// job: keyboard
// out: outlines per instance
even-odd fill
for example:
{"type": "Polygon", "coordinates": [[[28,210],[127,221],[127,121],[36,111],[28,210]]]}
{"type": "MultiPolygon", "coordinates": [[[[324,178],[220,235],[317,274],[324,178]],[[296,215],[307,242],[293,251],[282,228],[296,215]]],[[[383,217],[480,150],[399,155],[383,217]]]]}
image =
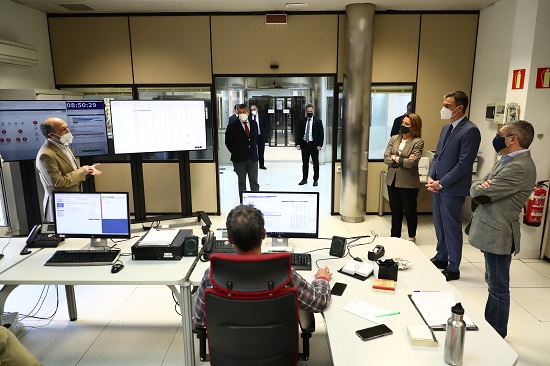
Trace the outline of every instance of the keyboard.
{"type": "Polygon", "coordinates": [[[213,247],[212,253],[232,254],[236,254],[237,253],[235,247],[227,241],[225,240],[216,240],[213,247]]]}
{"type": "Polygon", "coordinates": [[[291,265],[293,269],[298,270],[310,270],[312,269],[312,265],[311,254],[307,253],[291,253],[291,265]]]}
{"type": "Polygon", "coordinates": [[[72,266],[95,265],[113,265],[120,255],[120,249],[113,249],[111,250],[59,250],[54,253],[54,255],[44,264],[48,266],[72,266]]]}

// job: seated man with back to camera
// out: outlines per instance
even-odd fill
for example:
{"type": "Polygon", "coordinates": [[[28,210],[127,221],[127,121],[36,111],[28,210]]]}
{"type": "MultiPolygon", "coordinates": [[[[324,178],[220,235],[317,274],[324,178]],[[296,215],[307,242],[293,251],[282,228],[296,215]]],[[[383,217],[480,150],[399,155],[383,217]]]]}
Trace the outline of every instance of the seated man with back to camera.
{"type": "MultiPolygon", "coordinates": [[[[229,212],[226,222],[228,241],[235,246],[238,255],[261,255],[261,248],[262,242],[266,235],[263,215],[260,210],[251,205],[238,205],[229,212]]],[[[292,276],[291,285],[298,290],[298,304],[300,309],[313,312],[321,312],[328,308],[331,300],[330,287],[329,282],[332,276],[328,267],[320,267],[314,277],[316,279],[310,284],[299,274],[294,270],[292,270],[292,276]]],[[[205,307],[204,298],[205,290],[212,287],[209,277],[211,269],[207,268],[195,297],[193,317],[196,325],[204,326],[205,322],[205,307]]]]}

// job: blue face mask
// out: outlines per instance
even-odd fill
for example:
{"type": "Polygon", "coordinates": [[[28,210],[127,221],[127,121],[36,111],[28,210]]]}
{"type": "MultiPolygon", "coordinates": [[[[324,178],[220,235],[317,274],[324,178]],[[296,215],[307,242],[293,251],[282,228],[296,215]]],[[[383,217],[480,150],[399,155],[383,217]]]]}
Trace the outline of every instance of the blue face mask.
{"type": "Polygon", "coordinates": [[[493,140],[492,143],[495,150],[498,153],[503,149],[507,147],[506,145],[505,138],[506,137],[503,137],[499,134],[497,134],[493,140]]]}

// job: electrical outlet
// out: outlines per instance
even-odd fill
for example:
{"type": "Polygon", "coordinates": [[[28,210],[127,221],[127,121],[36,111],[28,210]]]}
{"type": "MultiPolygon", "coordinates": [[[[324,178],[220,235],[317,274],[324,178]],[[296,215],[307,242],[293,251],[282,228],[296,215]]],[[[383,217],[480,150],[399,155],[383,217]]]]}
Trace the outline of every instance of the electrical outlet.
{"type": "Polygon", "coordinates": [[[336,168],[336,172],[339,173],[341,173],[341,166],[337,166],[336,168]]]}

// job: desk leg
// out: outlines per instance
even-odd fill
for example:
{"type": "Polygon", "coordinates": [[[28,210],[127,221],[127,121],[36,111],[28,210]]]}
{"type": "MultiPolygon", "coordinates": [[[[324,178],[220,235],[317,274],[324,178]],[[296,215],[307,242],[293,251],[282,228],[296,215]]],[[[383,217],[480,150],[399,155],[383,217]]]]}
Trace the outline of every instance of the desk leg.
{"type": "Polygon", "coordinates": [[[180,285],[180,292],[181,296],[180,301],[180,307],[182,318],[182,331],[183,335],[184,357],[184,365],[188,366],[195,365],[195,357],[193,336],[192,329],[192,308],[191,285],[187,280],[180,285]]]}
{"type": "Polygon", "coordinates": [[[77,311],[75,295],[74,286],[72,285],[65,285],[66,296],[67,302],[68,311],[70,320],[73,321],[77,320],[77,311]]]}
{"type": "MultiPolygon", "coordinates": [[[[4,285],[0,290],[0,315],[4,313],[5,302],[6,303],[8,297],[13,290],[19,286],[17,285],[4,285]]],[[[4,324],[0,324],[1,325],[3,325],[4,324]]],[[[0,322],[1,323],[1,319],[0,322]]]]}

